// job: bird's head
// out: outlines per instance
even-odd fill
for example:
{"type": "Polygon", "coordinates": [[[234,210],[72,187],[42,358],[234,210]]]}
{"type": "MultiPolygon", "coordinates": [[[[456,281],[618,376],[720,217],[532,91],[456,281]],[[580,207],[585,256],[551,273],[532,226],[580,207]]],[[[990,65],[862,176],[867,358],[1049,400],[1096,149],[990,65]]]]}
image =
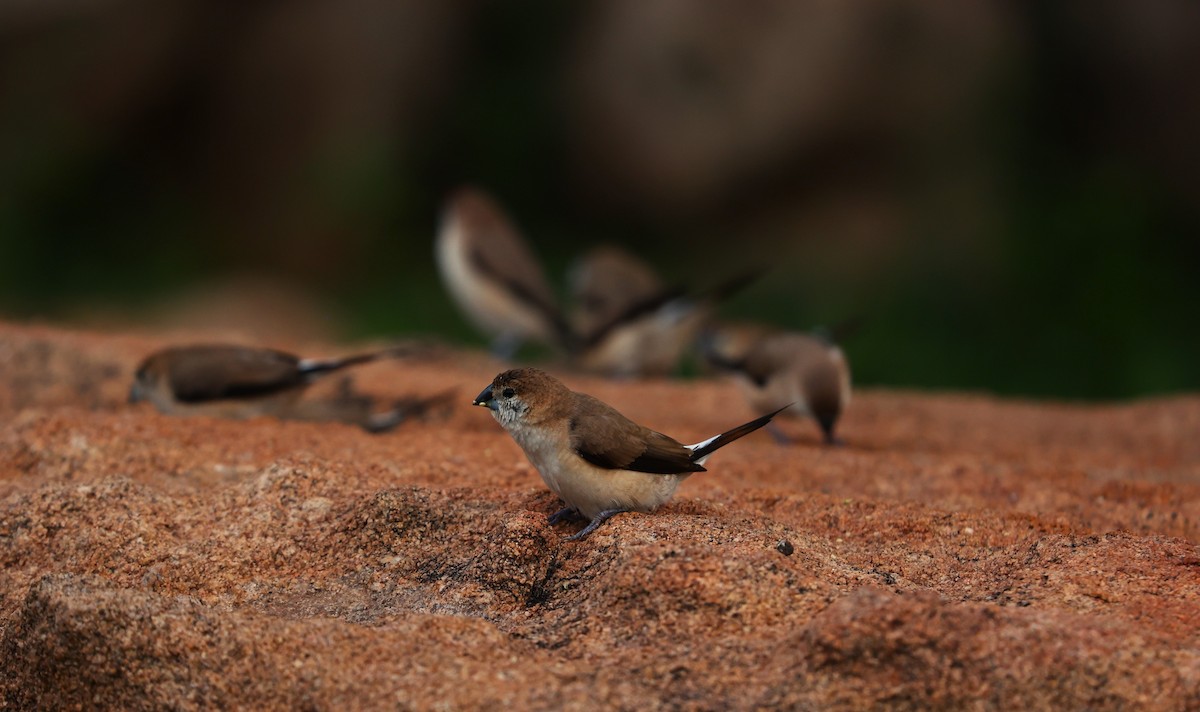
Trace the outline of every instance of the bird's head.
{"type": "Polygon", "coordinates": [[[172,392],[172,365],[177,349],[165,349],[147,356],[137,367],[128,396],[129,404],[148,400],[161,410],[164,401],[170,400],[172,392]]]}
{"type": "Polygon", "coordinates": [[[538,369],[524,368],[501,372],[474,400],[473,405],[489,408],[498,422],[506,428],[535,424],[554,417],[569,404],[570,391],[560,381],[538,369]]]}
{"type": "Polygon", "coordinates": [[[150,356],[143,360],[136,370],[133,383],[128,396],[128,403],[135,403],[148,400],[160,385],[165,382],[166,374],[166,366],[160,352],[150,356]]]}

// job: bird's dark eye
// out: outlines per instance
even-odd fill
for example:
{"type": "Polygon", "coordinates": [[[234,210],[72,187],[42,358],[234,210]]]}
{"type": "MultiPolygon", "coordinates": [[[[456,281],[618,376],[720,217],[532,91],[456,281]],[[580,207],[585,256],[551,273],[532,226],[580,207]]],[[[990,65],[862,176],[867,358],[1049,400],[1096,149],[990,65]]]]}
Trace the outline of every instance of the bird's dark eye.
{"type": "Polygon", "coordinates": [[[514,396],[515,392],[513,388],[509,387],[503,389],[502,394],[503,398],[510,398],[514,396]]]}

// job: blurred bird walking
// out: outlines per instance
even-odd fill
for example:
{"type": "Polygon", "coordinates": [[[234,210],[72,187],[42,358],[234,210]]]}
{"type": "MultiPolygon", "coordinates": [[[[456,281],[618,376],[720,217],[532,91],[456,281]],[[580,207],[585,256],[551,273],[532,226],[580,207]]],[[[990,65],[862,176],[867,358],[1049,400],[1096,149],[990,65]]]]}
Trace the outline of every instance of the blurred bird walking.
{"type": "MultiPolygon", "coordinates": [[[[717,369],[733,374],[750,406],[757,410],[769,410],[791,404],[780,415],[795,418],[811,417],[819,424],[826,443],[836,444],[836,424],[851,400],[851,377],[848,362],[840,347],[822,336],[776,330],[762,325],[721,325],[708,331],[701,339],[701,350],[707,362],[717,369]]],[[[782,431],[773,424],[769,431],[781,442],[788,441],[782,431]]]]}

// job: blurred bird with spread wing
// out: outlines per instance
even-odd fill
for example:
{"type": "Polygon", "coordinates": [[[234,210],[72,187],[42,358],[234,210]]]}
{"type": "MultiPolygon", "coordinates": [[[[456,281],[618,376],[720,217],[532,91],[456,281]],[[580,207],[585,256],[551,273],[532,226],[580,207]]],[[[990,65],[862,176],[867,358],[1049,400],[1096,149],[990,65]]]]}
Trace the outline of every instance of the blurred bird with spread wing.
{"type": "Polygon", "coordinates": [[[675,371],[707,322],[716,303],[732,294],[756,277],[757,273],[743,274],[705,291],[698,292],[665,286],[651,267],[635,256],[615,246],[601,246],[582,257],[570,274],[572,295],[577,305],[574,315],[575,329],[579,336],[577,346],[572,355],[574,363],[584,370],[615,376],[668,375],[675,371]]]}

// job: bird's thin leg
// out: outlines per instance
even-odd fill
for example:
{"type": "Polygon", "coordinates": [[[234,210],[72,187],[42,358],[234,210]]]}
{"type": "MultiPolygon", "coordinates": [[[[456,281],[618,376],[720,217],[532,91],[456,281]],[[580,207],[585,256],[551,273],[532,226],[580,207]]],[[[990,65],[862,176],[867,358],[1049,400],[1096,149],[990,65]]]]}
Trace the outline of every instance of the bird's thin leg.
{"type": "Polygon", "coordinates": [[[629,511],[625,509],[613,509],[603,511],[597,514],[585,528],[577,533],[566,538],[567,541],[575,541],[583,539],[599,527],[599,526],[610,518],[618,514],[629,511]]]}
{"type": "Polygon", "coordinates": [[[824,443],[828,446],[840,446],[844,444],[842,440],[835,435],[834,425],[835,425],[833,421],[819,421],[824,437],[824,443]]]}
{"type": "Polygon", "coordinates": [[[792,444],[792,440],[783,430],[779,425],[772,421],[766,425],[766,429],[777,443],[780,445],[788,445],[792,444]]]}
{"type": "Polygon", "coordinates": [[[548,522],[550,525],[554,525],[568,518],[577,516],[578,512],[574,507],[565,507],[548,516],[548,522]]]}

